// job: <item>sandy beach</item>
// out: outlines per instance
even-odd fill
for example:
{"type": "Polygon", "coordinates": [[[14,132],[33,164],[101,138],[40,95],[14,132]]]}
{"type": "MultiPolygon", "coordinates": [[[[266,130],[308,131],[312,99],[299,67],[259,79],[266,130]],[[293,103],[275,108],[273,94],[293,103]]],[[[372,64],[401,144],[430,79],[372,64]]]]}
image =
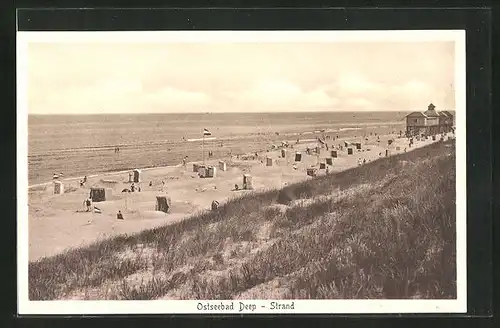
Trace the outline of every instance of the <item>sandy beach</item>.
{"type": "MultiPolygon", "coordinates": [[[[125,188],[130,188],[128,171],[91,176],[83,188],[73,179],[64,180],[65,194],[55,194],[52,183],[34,187],[29,190],[29,260],[35,261],[43,257],[55,255],[68,249],[85,245],[101,239],[121,234],[129,234],[167,224],[177,222],[199,211],[209,210],[213,200],[223,203],[228,199],[251,191],[242,189],[243,174],[250,174],[253,178],[253,190],[257,191],[269,188],[281,188],[287,184],[312,178],[306,174],[306,169],[313,166],[319,168],[318,158],[322,161],[331,154],[323,146],[319,156],[313,153],[306,155],[306,148],[316,148],[318,142],[303,142],[286,147],[286,158],[281,158],[281,149],[271,149],[258,153],[257,159],[244,159],[243,156],[227,158],[206,158],[206,164],[217,167],[215,178],[200,178],[191,164],[141,170],[140,192],[121,192],[125,188]],[[85,212],[83,201],[89,196],[90,187],[113,188],[112,196],[104,202],[93,203],[102,213],[85,212]],[[156,195],[166,195],[171,198],[172,205],[169,213],[155,211],[156,195]],[[227,171],[219,170],[218,161],[223,159],[227,165],[227,171]],[[302,154],[302,161],[295,162],[295,154],[299,150],[302,154]],[[117,220],[116,215],[119,210],[123,213],[124,220],[117,220]],[[272,158],[272,166],[266,166],[266,157],[272,158]],[[234,190],[236,183],[240,190],[234,190]]],[[[388,135],[371,135],[365,139],[352,137],[326,140],[331,150],[345,142],[362,142],[360,151],[353,146],[353,154],[348,156],[346,147],[338,151],[338,157],[333,159],[333,166],[327,165],[330,174],[360,165],[359,160],[369,162],[385,156],[386,148],[391,156],[439,141],[439,136],[434,142],[431,138],[414,142],[413,147],[409,147],[407,138],[388,135]],[[388,146],[388,139],[394,139],[392,145],[388,146]]],[[[327,174],[325,169],[320,169],[318,175],[327,174]]]]}

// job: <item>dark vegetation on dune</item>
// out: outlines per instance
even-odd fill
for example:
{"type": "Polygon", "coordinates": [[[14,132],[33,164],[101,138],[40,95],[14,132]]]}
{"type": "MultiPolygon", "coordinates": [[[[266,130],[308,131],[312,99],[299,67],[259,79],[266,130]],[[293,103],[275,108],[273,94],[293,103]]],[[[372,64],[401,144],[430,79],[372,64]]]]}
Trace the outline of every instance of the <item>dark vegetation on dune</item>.
{"type": "Polygon", "coordinates": [[[73,250],[29,264],[29,296],[31,300],[45,300],[66,298],[80,290],[89,299],[156,299],[180,289],[177,298],[204,299],[230,299],[252,289],[262,297],[305,299],[373,298],[398,299],[416,298],[437,299],[456,298],[455,191],[455,149],[453,140],[430,145],[407,153],[381,159],[343,172],[318,177],[277,190],[251,193],[232,199],[214,211],[199,213],[181,222],[131,235],[125,235],[97,242],[87,247],[73,250]],[[243,251],[234,245],[249,245],[255,251],[243,251]],[[136,274],[143,280],[132,282],[128,277],[136,274]],[[268,228],[264,238],[260,233],[264,227],[268,228]],[[119,257],[126,249],[129,257],[119,257]],[[277,285],[280,291],[273,294],[277,285]],[[271,294],[263,294],[267,288],[271,294]]]}

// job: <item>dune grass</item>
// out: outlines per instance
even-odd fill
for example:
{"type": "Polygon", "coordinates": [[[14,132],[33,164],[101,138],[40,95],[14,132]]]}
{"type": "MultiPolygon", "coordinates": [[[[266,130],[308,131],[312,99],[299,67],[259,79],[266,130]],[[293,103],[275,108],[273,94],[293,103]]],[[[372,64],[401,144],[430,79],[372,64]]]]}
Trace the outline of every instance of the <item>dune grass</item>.
{"type": "Polygon", "coordinates": [[[29,264],[29,295],[31,300],[76,299],[155,299],[164,297],[176,299],[288,298],[340,299],[349,298],[407,299],[412,298],[437,299],[456,298],[455,227],[455,153],[453,140],[430,145],[407,153],[381,159],[343,172],[318,177],[277,190],[255,192],[234,198],[214,211],[198,213],[178,223],[145,231],[132,235],[125,235],[97,242],[87,247],[73,250],[29,264]]]}

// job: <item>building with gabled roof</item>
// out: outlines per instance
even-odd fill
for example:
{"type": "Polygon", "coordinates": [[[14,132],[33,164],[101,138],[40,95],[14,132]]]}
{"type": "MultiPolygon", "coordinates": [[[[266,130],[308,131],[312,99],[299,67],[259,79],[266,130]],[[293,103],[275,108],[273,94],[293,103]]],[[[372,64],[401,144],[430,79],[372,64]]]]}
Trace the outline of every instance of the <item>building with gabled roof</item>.
{"type": "Polygon", "coordinates": [[[435,105],[431,103],[426,111],[422,112],[412,112],[406,116],[406,136],[415,136],[419,135],[424,136],[434,135],[453,131],[453,115],[448,111],[443,111],[437,112],[435,105]]]}

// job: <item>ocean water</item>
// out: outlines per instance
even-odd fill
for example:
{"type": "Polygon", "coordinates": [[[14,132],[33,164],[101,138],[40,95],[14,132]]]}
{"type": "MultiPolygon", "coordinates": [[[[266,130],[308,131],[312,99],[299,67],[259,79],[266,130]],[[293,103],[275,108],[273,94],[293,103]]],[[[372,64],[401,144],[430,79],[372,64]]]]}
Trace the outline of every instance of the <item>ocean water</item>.
{"type": "Polygon", "coordinates": [[[29,115],[28,120],[28,177],[30,185],[50,181],[54,173],[64,173],[64,177],[77,177],[113,171],[180,164],[184,156],[188,156],[188,161],[202,160],[202,147],[206,157],[210,149],[216,157],[259,151],[285,140],[294,142],[302,132],[301,139],[311,139],[317,135],[316,131],[325,129],[330,135],[359,136],[372,131],[393,130],[399,131],[404,125],[405,112],[323,112],[321,113],[252,113],[154,114],[118,115],[29,115]],[[203,146],[201,141],[185,141],[191,139],[200,139],[204,128],[208,129],[217,140],[206,140],[203,146]],[[119,147],[120,151],[115,154],[114,147],[119,147]]]}

